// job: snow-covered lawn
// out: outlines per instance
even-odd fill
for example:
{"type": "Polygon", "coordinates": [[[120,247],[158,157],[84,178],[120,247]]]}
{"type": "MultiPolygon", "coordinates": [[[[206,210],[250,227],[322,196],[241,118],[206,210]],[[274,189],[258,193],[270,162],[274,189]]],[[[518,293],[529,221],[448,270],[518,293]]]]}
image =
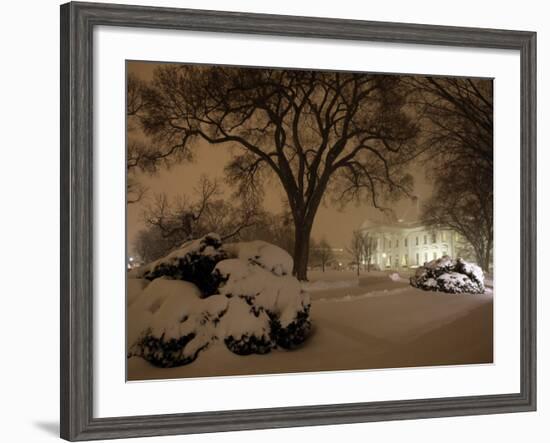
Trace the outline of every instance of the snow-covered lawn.
{"type": "Polygon", "coordinates": [[[234,375],[384,368],[479,363],[493,362],[493,296],[491,288],[481,295],[428,292],[409,286],[407,275],[393,275],[383,272],[362,273],[359,279],[353,271],[312,271],[309,275],[310,281],[301,286],[310,293],[313,332],[304,345],[292,351],[274,349],[270,354],[241,356],[231,353],[221,341],[215,343],[202,352],[201,357],[188,365],[172,368],[156,368],[140,358],[130,358],[128,362],[128,380],[234,375]]]}
{"type": "Polygon", "coordinates": [[[409,286],[408,275],[405,274],[399,275],[399,280],[395,279],[392,282],[392,272],[373,271],[369,272],[361,272],[358,277],[356,271],[341,271],[331,270],[326,272],[318,271],[310,271],[308,275],[309,281],[302,284],[302,288],[310,293],[311,300],[327,299],[335,297],[338,298],[347,295],[352,296],[409,286]]]}

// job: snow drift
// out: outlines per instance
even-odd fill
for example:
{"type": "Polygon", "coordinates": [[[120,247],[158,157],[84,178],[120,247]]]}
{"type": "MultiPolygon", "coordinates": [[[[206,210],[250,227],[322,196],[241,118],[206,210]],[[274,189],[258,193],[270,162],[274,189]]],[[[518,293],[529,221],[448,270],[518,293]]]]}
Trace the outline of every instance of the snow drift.
{"type": "Polygon", "coordinates": [[[485,289],[484,282],[484,274],[480,267],[474,264],[467,262],[460,258],[453,260],[448,256],[444,256],[427,263],[417,269],[415,275],[410,278],[410,284],[414,287],[425,290],[432,291],[439,291],[449,293],[464,293],[479,294],[484,293],[485,289]]]}
{"type": "Polygon", "coordinates": [[[300,283],[291,275],[293,261],[287,252],[269,243],[258,241],[223,245],[217,234],[209,234],[203,238],[188,242],[165,257],[131,272],[128,279],[128,324],[129,356],[138,356],[159,367],[181,366],[192,362],[215,341],[221,340],[229,350],[238,355],[265,354],[276,348],[293,349],[305,341],[311,329],[309,296],[301,289],[300,283]]]}

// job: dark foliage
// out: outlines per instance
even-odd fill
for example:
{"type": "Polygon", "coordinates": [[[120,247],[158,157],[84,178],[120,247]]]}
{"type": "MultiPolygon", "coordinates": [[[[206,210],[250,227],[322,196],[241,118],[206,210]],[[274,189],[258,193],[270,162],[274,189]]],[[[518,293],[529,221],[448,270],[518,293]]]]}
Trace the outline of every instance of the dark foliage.
{"type": "Polygon", "coordinates": [[[200,290],[204,297],[214,294],[222,281],[220,276],[212,271],[218,262],[227,258],[227,254],[221,247],[221,241],[216,237],[207,235],[200,240],[200,246],[197,250],[193,250],[173,262],[161,262],[143,277],[150,280],[165,276],[194,283],[200,290]],[[210,249],[208,254],[203,253],[208,246],[213,247],[215,251],[213,254],[210,249]]]}
{"type": "Polygon", "coordinates": [[[253,335],[246,334],[238,338],[236,338],[231,335],[225,338],[224,343],[230,351],[238,355],[265,354],[270,352],[273,348],[273,342],[268,338],[264,336],[260,337],[253,335]]]}
{"type": "Polygon", "coordinates": [[[285,349],[294,349],[303,343],[308,337],[311,331],[311,323],[309,313],[309,305],[302,310],[298,312],[295,319],[290,324],[283,328],[277,316],[270,314],[271,322],[271,337],[277,345],[285,349]]]}
{"type": "Polygon", "coordinates": [[[159,338],[147,333],[135,344],[136,353],[154,366],[166,368],[180,366],[188,364],[194,361],[197,357],[199,353],[204,347],[200,348],[190,355],[185,352],[186,345],[196,336],[193,333],[174,339],[165,340],[163,335],[159,338]]]}

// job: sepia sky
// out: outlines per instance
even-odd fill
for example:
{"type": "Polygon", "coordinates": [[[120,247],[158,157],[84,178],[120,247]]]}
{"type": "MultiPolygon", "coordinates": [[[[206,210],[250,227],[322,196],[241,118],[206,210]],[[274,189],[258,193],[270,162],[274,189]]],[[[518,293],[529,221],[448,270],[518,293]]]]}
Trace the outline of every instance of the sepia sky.
{"type": "MultiPolygon", "coordinates": [[[[136,174],[136,178],[147,188],[147,194],[142,201],[128,205],[127,216],[127,236],[129,252],[133,253],[132,248],[136,235],[145,225],[141,219],[145,207],[156,194],[165,193],[170,197],[186,195],[193,199],[193,190],[202,175],[223,180],[224,176],[224,168],[230,159],[235,148],[227,144],[213,146],[200,140],[193,147],[194,161],[174,165],[169,170],[163,169],[157,174],[152,176],[145,173],[136,174]]],[[[312,230],[312,238],[319,240],[324,237],[333,247],[344,248],[349,244],[353,232],[366,220],[383,220],[382,213],[367,203],[349,204],[341,210],[327,198],[318,210],[312,230]]],[[[265,187],[266,193],[263,203],[264,209],[278,214],[282,208],[283,194],[281,184],[272,177],[265,187]]],[[[414,194],[418,196],[420,204],[431,195],[432,188],[425,176],[424,168],[416,164],[411,164],[409,172],[413,175],[415,185],[414,194]]],[[[127,71],[146,81],[151,80],[157,63],[141,62],[127,62],[127,71]]],[[[407,221],[416,221],[417,215],[416,204],[407,199],[403,199],[393,205],[396,216],[407,221]]],[[[225,195],[229,196],[231,190],[229,186],[225,195]]]]}

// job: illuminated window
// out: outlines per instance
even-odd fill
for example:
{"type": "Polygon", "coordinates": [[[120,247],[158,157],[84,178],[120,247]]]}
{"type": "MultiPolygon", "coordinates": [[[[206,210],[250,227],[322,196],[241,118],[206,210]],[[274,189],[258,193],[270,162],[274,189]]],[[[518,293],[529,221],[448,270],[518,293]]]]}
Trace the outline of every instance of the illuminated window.
{"type": "Polygon", "coordinates": [[[441,239],[443,242],[447,241],[447,235],[445,231],[444,231],[442,232],[441,233],[441,239]]]}

